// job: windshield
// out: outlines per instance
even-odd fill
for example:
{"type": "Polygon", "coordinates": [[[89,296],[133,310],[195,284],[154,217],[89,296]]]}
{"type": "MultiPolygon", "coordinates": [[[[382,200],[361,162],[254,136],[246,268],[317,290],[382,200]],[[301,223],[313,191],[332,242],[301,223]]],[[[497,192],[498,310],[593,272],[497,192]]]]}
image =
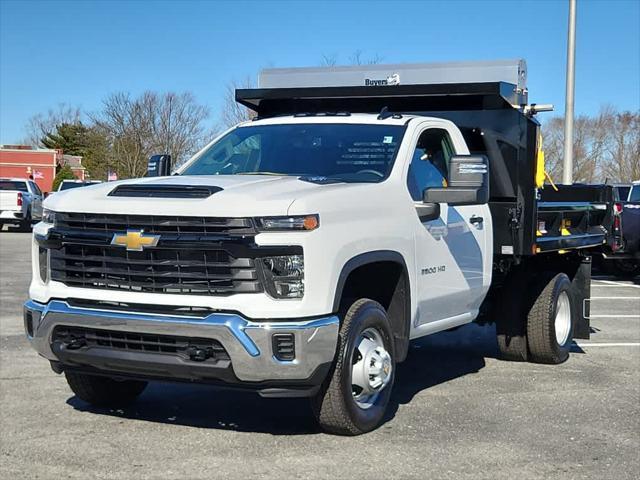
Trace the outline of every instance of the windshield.
{"type": "Polygon", "coordinates": [[[287,175],[325,178],[329,180],[349,182],[378,182],[386,178],[390,171],[405,130],[405,126],[357,124],[282,124],[274,125],[240,127],[230,132],[215,143],[183,171],[182,175],[223,175],[256,174],[287,175]]]}
{"type": "Polygon", "coordinates": [[[14,181],[0,181],[0,190],[11,190],[15,191],[28,192],[28,190],[26,182],[14,181]]]}
{"type": "Polygon", "coordinates": [[[622,202],[627,201],[628,195],[629,197],[629,192],[631,188],[630,186],[620,186],[618,187],[617,187],[619,199],[617,200],[624,201],[622,202]]]}
{"type": "Polygon", "coordinates": [[[640,185],[634,185],[631,189],[631,190],[628,201],[631,202],[636,203],[640,203],[640,185]]]}
{"type": "Polygon", "coordinates": [[[64,181],[60,184],[59,191],[67,190],[69,189],[91,185],[91,183],[87,182],[64,181]]]}

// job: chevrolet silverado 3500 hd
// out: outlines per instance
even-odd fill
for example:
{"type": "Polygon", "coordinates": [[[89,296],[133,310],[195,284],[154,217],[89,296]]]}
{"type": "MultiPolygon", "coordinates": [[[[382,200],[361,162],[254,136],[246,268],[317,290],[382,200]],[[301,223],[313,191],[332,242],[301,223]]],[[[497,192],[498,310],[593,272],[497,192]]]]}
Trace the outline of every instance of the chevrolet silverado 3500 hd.
{"type": "Polygon", "coordinates": [[[148,178],[108,183],[58,193],[46,200],[43,221],[35,226],[33,241],[33,278],[24,312],[26,333],[33,347],[62,373],[77,396],[91,404],[122,404],[136,399],[151,379],[223,384],[257,390],[262,396],[310,396],[319,424],[329,432],[353,435],[369,431],[380,425],[391,394],[397,364],[406,358],[410,340],[481,319],[497,323],[497,340],[502,358],[556,364],[567,360],[573,337],[587,337],[590,260],[586,250],[606,242],[608,205],[576,198],[548,202],[540,201],[539,125],[534,117],[536,106],[527,106],[524,61],[469,64],[372,66],[355,68],[270,70],[262,73],[261,88],[236,91],[237,100],[257,112],[257,118],[226,131],[171,175],[169,156],[151,158],[148,178]]]}

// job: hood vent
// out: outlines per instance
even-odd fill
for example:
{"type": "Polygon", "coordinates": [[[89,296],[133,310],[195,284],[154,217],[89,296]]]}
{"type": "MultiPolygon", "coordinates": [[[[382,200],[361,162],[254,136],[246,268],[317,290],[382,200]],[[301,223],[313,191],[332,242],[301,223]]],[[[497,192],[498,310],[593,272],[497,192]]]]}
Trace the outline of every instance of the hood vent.
{"type": "Polygon", "coordinates": [[[112,190],[108,195],[117,197],[172,198],[206,198],[224,189],[216,186],[173,185],[157,184],[131,184],[129,185],[121,185],[112,190]]]}

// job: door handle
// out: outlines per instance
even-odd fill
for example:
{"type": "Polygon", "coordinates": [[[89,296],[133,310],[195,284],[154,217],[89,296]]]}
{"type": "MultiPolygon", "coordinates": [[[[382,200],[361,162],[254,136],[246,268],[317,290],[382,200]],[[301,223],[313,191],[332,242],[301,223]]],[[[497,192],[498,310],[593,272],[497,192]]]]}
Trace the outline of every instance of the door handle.
{"type": "Polygon", "coordinates": [[[482,224],[484,220],[483,217],[479,216],[472,216],[469,221],[470,221],[471,224],[482,224]]]}

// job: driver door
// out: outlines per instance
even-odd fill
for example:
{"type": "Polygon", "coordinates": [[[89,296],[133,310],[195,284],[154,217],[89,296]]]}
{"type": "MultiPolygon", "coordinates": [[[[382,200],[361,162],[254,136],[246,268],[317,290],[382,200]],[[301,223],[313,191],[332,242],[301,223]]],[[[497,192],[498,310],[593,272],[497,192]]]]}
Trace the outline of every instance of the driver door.
{"type": "Polygon", "coordinates": [[[439,215],[420,219],[418,213],[424,209],[423,193],[426,189],[434,187],[447,187],[450,161],[458,152],[447,128],[430,128],[421,131],[416,142],[407,178],[407,185],[417,213],[414,233],[416,266],[418,314],[415,321],[417,326],[435,322],[459,319],[458,325],[472,320],[468,314],[475,312],[484,294],[485,272],[487,261],[486,254],[487,230],[482,224],[478,225],[477,218],[482,218],[488,208],[480,205],[450,206],[444,202],[439,204],[439,215]]]}

